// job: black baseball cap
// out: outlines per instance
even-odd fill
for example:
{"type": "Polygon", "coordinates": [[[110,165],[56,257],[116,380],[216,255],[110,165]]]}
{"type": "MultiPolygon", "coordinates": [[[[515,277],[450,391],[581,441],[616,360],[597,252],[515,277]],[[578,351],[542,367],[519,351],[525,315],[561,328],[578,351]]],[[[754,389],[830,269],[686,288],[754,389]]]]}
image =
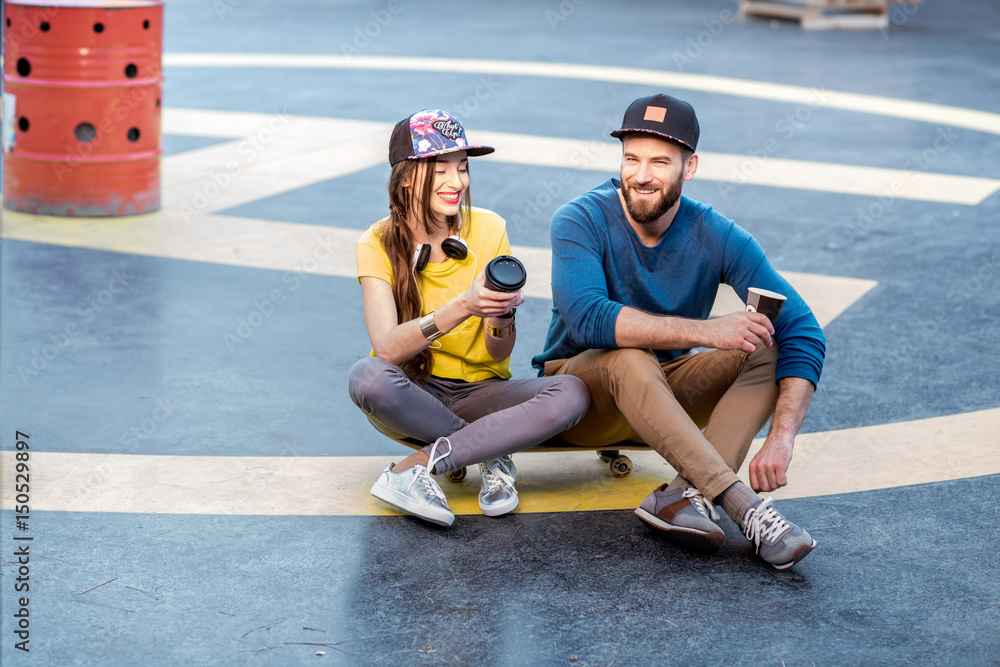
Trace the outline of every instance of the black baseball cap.
{"type": "Polygon", "coordinates": [[[461,122],[446,111],[424,109],[402,120],[394,126],[389,145],[389,161],[392,166],[406,159],[415,160],[465,150],[468,156],[478,156],[492,153],[495,149],[489,146],[469,145],[461,122]]]}
{"type": "Polygon", "coordinates": [[[695,152],[700,132],[699,124],[693,107],[685,101],[663,94],[636,99],[625,112],[621,129],[611,132],[611,136],[621,139],[627,134],[636,132],[650,134],[676,142],[695,152]]]}

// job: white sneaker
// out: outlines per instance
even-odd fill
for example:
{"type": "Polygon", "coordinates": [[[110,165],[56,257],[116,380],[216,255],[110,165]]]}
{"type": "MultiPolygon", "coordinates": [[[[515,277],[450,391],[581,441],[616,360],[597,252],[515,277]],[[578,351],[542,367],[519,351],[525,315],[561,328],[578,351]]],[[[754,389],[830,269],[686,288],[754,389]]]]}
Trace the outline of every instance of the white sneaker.
{"type": "Polygon", "coordinates": [[[516,477],[516,469],[510,456],[500,458],[487,461],[479,464],[482,481],[481,489],[479,495],[479,504],[485,516],[498,516],[511,511],[517,507],[519,501],[517,492],[514,484],[516,477]]]}
{"type": "Polygon", "coordinates": [[[428,466],[418,465],[399,473],[392,472],[393,463],[389,465],[381,474],[371,489],[372,495],[404,511],[437,525],[448,526],[452,525],[455,518],[440,487],[429,472],[442,457],[434,458],[437,446],[443,441],[450,445],[446,438],[440,438],[432,448],[428,466]]]}

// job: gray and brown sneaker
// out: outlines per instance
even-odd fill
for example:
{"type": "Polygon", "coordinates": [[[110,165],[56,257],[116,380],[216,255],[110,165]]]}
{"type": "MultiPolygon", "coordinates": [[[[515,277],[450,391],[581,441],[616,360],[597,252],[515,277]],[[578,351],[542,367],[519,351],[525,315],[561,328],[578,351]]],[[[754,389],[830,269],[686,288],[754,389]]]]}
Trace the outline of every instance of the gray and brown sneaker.
{"type": "Polygon", "coordinates": [[[790,568],[805,557],[817,546],[817,542],[803,529],[788,520],[771,506],[774,498],[768,497],[755,507],[748,510],[742,522],[742,529],[745,536],[756,545],[757,553],[774,567],[780,570],[790,568]]]}
{"type": "Polygon", "coordinates": [[[635,515],[657,533],[669,541],[686,548],[705,553],[714,553],[720,549],[725,540],[725,534],[721,528],[713,522],[713,518],[717,520],[719,516],[712,504],[694,487],[667,490],[666,483],[649,494],[635,511],[635,515]]]}

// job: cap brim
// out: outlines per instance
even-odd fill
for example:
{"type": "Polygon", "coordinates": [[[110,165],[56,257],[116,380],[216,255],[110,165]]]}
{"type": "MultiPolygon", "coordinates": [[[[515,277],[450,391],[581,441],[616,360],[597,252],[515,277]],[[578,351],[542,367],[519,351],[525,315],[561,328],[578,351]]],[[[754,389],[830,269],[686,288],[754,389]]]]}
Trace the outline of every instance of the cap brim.
{"type": "Polygon", "coordinates": [[[686,142],[676,137],[644,128],[635,128],[627,129],[623,128],[618,130],[613,131],[609,134],[616,138],[622,139],[626,135],[632,133],[639,133],[648,134],[663,138],[680,144],[693,151],[697,150],[695,148],[686,142]]]}
{"type": "Polygon", "coordinates": [[[435,156],[448,154],[466,150],[468,156],[472,157],[483,156],[495,152],[495,148],[487,146],[468,146],[465,148],[450,148],[414,156],[410,156],[405,159],[417,160],[435,156]]]}

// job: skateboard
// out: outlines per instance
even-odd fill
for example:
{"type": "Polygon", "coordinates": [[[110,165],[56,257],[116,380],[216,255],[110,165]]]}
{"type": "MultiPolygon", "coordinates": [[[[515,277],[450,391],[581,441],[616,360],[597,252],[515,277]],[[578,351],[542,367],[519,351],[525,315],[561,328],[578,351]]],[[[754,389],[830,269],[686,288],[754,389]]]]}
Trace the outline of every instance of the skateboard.
{"type": "MultiPolygon", "coordinates": [[[[612,445],[596,446],[577,446],[569,444],[557,438],[553,438],[533,447],[517,452],[517,455],[534,452],[577,451],[585,450],[596,451],[599,459],[609,464],[610,471],[616,478],[623,478],[629,476],[633,469],[633,463],[627,455],[621,454],[622,450],[636,450],[651,451],[649,446],[638,442],[626,441],[616,443],[612,445]]],[[[450,481],[455,483],[463,481],[467,475],[467,469],[464,467],[457,470],[444,472],[444,476],[450,481]]],[[[412,439],[403,439],[398,441],[413,449],[421,449],[428,444],[412,439]]]]}

